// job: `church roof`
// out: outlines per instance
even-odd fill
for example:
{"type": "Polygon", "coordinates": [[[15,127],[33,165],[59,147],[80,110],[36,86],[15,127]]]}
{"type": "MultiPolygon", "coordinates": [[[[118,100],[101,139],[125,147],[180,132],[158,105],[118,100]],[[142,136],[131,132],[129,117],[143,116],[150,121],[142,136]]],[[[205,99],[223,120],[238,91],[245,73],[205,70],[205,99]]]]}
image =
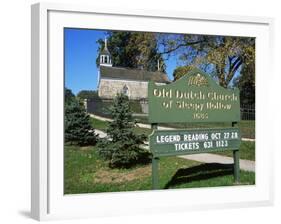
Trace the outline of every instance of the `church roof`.
{"type": "Polygon", "coordinates": [[[159,71],[153,72],[137,69],[133,69],[121,67],[114,67],[100,66],[100,77],[103,78],[108,78],[126,80],[148,81],[152,81],[160,83],[170,83],[170,81],[168,77],[165,73],[159,71]]]}
{"type": "Polygon", "coordinates": [[[109,55],[110,57],[110,53],[107,47],[107,39],[105,38],[104,44],[104,48],[103,49],[100,53],[100,55],[109,55]]]}
{"type": "Polygon", "coordinates": [[[100,53],[100,55],[109,55],[110,57],[110,53],[108,49],[106,48],[104,48],[100,53]]]}

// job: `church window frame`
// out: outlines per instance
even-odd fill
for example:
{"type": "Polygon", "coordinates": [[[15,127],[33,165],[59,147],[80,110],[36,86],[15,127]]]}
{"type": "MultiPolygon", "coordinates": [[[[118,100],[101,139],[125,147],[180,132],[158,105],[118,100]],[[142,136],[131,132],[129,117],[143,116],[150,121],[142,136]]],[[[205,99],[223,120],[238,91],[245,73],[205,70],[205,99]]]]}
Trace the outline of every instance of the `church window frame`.
{"type": "Polygon", "coordinates": [[[129,89],[127,85],[125,84],[122,89],[122,93],[127,96],[129,97],[129,89]]]}

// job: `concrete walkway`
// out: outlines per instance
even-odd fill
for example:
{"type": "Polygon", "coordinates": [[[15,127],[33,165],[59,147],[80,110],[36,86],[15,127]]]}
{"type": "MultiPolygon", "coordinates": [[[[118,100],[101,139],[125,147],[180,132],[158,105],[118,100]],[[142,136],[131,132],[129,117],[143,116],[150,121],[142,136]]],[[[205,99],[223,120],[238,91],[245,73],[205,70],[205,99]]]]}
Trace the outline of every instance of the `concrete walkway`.
{"type": "MultiPolygon", "coordinates": [[[[224,156],[215,154],[207,153],[200,153],[202,154],[197,154],[178,156],[185,159],[192,160],[204,163],[212,163],[229,164],[233,164],[233,158],[231,157],[224,156]]],[[[247,171],[255,172],[255,161],[245,160],[240,159],[239,161],[240,163],[240,169],[247,171]]],[[[99,136],[100,138],[104,138],[108,135],[106,133],[100,130],[96,129],[95,128],[95,133],[100,135],[99,136]]],[[[141,145],[141,147],[148,150],[149,149],[148,142],[144,142],[146,143],[143,145],[141,145]]]]}
{"type": "Polygon", "coordinates": [[[96,129],[95,128],[95,133],[99,135],[99,138],[104,138],[108,135],[106,133],[100,130],[96,129]]]}
{"type": "MultiPolygon", "coordinates": [[[[196,154],[179,156],[179,157],[200,162],[209,163],[232,164],[233,164],[233,158],[231,157],[224,156],[215,154],[207,153],[202,153],[200,154],[196,154]]],[[[247,171],[255,172],[255,161],[246,160],[240,159],[239,161],[240,165],[240,169],[247,171]]]]}

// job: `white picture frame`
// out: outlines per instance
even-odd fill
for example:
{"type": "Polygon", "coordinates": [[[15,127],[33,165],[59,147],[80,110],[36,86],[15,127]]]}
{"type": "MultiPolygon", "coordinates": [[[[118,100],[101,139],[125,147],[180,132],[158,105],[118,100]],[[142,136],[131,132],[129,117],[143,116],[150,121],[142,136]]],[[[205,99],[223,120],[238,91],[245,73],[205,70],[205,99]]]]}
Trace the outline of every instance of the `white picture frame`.
{"type": "Polygon", "coordinates": [[[266,95],[262,93],[270,88],[270,80],[261,74],[271,72],[271,64],[273,44],[273,19],[256,17],[206,14],[201,13],[154,11],[115,9],[99,9],[89,6],[39,3],[32,6],[32,129],[32,164],[31,175],[32,179],[31,190],[31,213],[33,218],[41,220],[109,216],[161,212],[178,212],[197,209],[271,205],[273,201],[273,162],[272,153],[273,147],[270,138],[270,132],[265,132],[270,122],[270,109],[266,107],[267,103],[266,95]],[[70,27],[96,29],[151,31],[159,32],[182,33],[211,34],[245,36],[256,36],[256,112],[256,186],[244,186],[192,189],[186,189],[162,191],[129,192],[67,195],[63,195],[63,84],[63,27],[70,27]]]}

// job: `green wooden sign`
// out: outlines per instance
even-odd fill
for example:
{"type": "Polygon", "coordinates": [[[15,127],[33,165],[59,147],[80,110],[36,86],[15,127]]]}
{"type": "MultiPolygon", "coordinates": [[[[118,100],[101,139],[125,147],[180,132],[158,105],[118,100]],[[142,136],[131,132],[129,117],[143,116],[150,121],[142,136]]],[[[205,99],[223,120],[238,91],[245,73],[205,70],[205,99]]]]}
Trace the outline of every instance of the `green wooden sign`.
{"type": "Polygon", "coordinates": [[[240,145],[241,139],[240,132],[238,128],[231,128],[216,129],[218,128],[206,129],[202,129],[172,130],[154,130],[152,134],[149,137],[149,145],[152,153],[154,157],[171,156],[185,155],[187,154],[202,153],[219,151],[234,150],[238,150],[240,145]]]}
{"type": "Polygon", "coordinates": [[[241,142],[241,138],[239,129],[233,126],[240,120],[240,106],[239,89],[232,90],[226,89],[220,86],[208,75],[201,71],[196,69],[171,84],[163,85],[157,84],[150,82],[148,86],[149,120],[154,130],[149,137],[149,143],[150,149],[153,155],[152,160],[152,185],[153,189],[159,189],[158,167],[159,157],[168,156],[175,156],[191,154],[230,150],[233,150],[233,169],[235,182],[239,183],[239,147],[241,142]],[[180,130],[157,130],[157,123],[172,123],[174,122],[186,122],[190,123],[197,122],[231,122],[233,127],[225,128],[194,129],[180,130]]]}
{"type": "Polygon", "coordinates": [[[158,85],[152,82],[149,83],[148,88],[149,118],[149,123],[160,123],[183,122],[235,122],[240,121],[240,105],[239,90],[237,89],[232,90],[226,89],[218,85],[210,76],[203,72],[196,69],[174,82],[166,85],[158,85]]]}

